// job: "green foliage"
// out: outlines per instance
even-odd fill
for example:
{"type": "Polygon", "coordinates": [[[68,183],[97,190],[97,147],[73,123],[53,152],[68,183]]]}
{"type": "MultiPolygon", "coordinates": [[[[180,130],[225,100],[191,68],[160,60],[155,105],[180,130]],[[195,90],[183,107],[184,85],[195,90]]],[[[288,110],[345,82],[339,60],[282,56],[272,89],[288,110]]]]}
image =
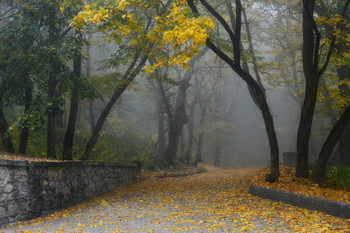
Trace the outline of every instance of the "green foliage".
{"type": "Polygon", "coordinates": [[[129,127],[127,127],[125,132],[126,133],[120,136],[115,136],[108,134],[102,135],[98,143],[94,149],[92,154],[91,159],[106,162],[126,162],[128,163],[136,160],[141,162],[143,167],[150,168],[153,166],[153,161],[155,157],[155,153],[153,149],[154,142],[150,133],[134,131],[129,127]]]}
{"type": "MultiPolygon", "coordinates": [[[[155,157],[153,136],[150,133],[134,131],[131,127],[126,127],[125,132],[121,135],[117,136],[103,132],[99,141],[93,151],[91,158],[92,161],[111,162],[131,163],[135,160],[141,162],[144,168],[152,168],[155,157]]],[[[27,149],[27,156],[34,157],[46,158],[46,141],[43,136],[46,134],[46,127],[36,128],[31,130],[27,149]]],[[[86,129],[77,129],[76,131],[73,150],[73,160],[77,160],[81,159],[81,154],[88,139],[91,134],[91,130],[84,128],[86,129]]],[[[62,141],[64,140],[65,128],[57,129],[57,153],[58,159],[61,159],[62,149],[62,141]]],[[[21,132],[19,128],[14,128],[11,133],[12,140],[15,148],[18,148],[20,139],[20,134],[21,132]]]]}
{"type": "Polygon", "coordinates": [[[336,167],[326,168],[325,181],[325,186],[332,188],[339,189],[343,189],[349,191],[350,191],[350,167],[340,167],[338,168],[336,167]]]}

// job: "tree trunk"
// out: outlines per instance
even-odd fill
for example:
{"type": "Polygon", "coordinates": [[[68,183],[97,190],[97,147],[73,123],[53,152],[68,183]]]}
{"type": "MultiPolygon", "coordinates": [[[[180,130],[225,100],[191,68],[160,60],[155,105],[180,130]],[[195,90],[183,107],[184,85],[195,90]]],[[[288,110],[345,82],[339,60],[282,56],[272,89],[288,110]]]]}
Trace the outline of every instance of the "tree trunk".
{"type": "MultiPolygon", "coordinates": [[[[51,159],[56,159],[56,120],[56,113],[55,106],[51,108],[50,107],[48,114],[48,118],[47,139],[47,157],[51,159]]],[[[50,103],[54,105],[54,99],[56,95],[56,75],[52,73],[49,75],[48,90],[48,95],[50,102],[50,103]]]]}
{"type": "Polygon", "coordinates": [[[296,176],[298,177],[307,178],[309,174],[308,168],[309,150],[309,141],[311,130],[315,107],[316,103],[317,91],[319,79],[318,70],[318,61],[316,61],[316,66],[314,62],[315,56],[315,49],[317,54],[319,49],[315,48],[315,41],[313,19],[314,5],[314,0],[310,1],[305,1],[304,5],[303,18],[303,66],[306,83],[305,95],[304,102],[302,106],[300,119],[297,137],[297,157],[296,176]]]}
{"type": "Polygon", "coordinates": [[[141,51],[137,51],[134,56],[133,62],[130,65],[128,69],[125,73],[122,79],[117,86],[110,100],[102,111],[94,128],[91,136],[85,148],[84,154],[82,159],[88,160],[95,145],[99,137],[99,134],[105,121],[107,118],[110,111],[115,103],[128,86],[132,83],[134,79],[146,62],[148,58],[148,54],[143,56],[136,68],[134,70],[134,67],[139,59],[141,51]]]}
{"type": "Polygon", "coordinates": [[[165,134],[164,117],[164,110],[162,106],[162,97],[159,80],[157,83],[157,99],[158,125],[158,141],[159,139],[158,148],[158,153],[159,157],[163,156],[164,153],[166,149],[166,144],[164,134],[165,134]]]}
{"type": "Polygon", "coordinates": [[[320,184],[322,184],[324,180],[324,175],[327,162],[333,151],[335,146],[343,132],[349,124],[350,122],[350,105],[349,105],[332,129],[327,138],[325,143],[323,145],[317,161],[316,164],[315,169],[314,182],[320,184]]]}
{"type": "Polygon", "coordinates": [[[197,146],[196,151],[196,163],[202,162],[202,150],[203,136],[204,136],[202,131],[201,133],[201,129],[204,125],[204,120],[206,113],[206,105],[203,107],[201,107],[202,112],[200,120],[199,130],[197,146]]]}
{"type": "MultiPolygon", "coordinates": [[[[240,41],[241,41],[241,4],[240,0],[235,0],[236,6],[236,13],[234,33],[231,28],[223,17],[212,7],[204,0],[199,0],[202,4],[221,24],[229,35],[231,41],[233,45],[234,59],[232,59],[213,43],[210,38],[207,39],[206,44],[209,48],[230,66],[233,71],[239,75],[241,79],[247,83],[248,87],[252,94],[254,101],[257,101],[259,107],[262,113],[269,141],[271,156],[271,172],[273,175],[275,177],[279,175],[279,151],[277,139],[276,134],[274,127],[273,120],[270,110],[266,101],[264,90],[260,86],[248,72],[244,71],[241,66],[240,54],[242,49],[240,41]]],[[[187,0],[187,2],[192,11],[195,15],[199,16],[199,12],[193,0],[187,0]]]]}
{"type": "MultiPolygon", "coordinates": [[[[350,166],[350,126],[348,126],[343,133],[339,141],[340,156],[340,160],[341,164],[346,166],[350,166]]],[[[345,81],[350,79],[349,75],[350,73],[350,66],[343,65],[337,68],[337,72],[339,77],[339,81],[345,81]]],[[[341,96],[346,97],[350,95],[350,91],[348,87],[345,85],[339,85],[339,89],[341,89],[341,96]]],[[[342,47],[341,47],[343,52],[344,48],[342,47]]]]}
{"type": "Polygon", "coordinates": [[[340,164],[344,166],[350,166],[350,130],[350,126],[347,126],[342,135],[339,141],[340,157],[340,164]]]}
{"type": "MultiPolygon", "coordinates": [[[[222,130],[221,128],[217,128],[214,132],[215,132],[214,150],[214,165],[218,167],[222,166],[221,165],[221,154],[223,150],[223,139],[222,130]]],[[[216,90],[214,96],[215,94],[214,100],[215,98],[214,109],[215,112],[214,119],[217,122],[223,120],[222,106],[222,102],[221,93],[220,93],[216,90]]],[[[218,78],[222,79],[221,74],[221,61],[220,61],[218,78]]]]}
{"type": "MultiPolygon", "coordinates": [[[[51,55],[49,63],[49,67],[50,71],[49,70],[48,91],[48,97],[50,106],[48,110],[47,135],[47,157],[50,159],[56,159],[56,107],[57,109],[56,103],[56,99],[57,95],[56,90],[57,83],[56,76],[55,63],[55,59],[57,59],[57,49],[51,52],[51,55]]],[[[57,38],[56,17],[56,11],[52,16],[49,21],[49,41],[53,41],[57,38]]]]}
{"type": "Polygon", "coordinates": [[[314,88],[307,85],[306,89],[304,102],[302,108],[297,137],[297,157],[296,176],[299,177],[307,178],[309,174],[308,168],[309,152],[309,143],[314,111],[316,103],[317,89],[314,88]]]}
{"type": "MultiPolygon", "coordinates": [[[[69,118],[63,146],[62,157],[63,160],[73,160],[73,155],[72,153],[73,149],[75,132],[77,116],[79,107],[79,99],[78,90],[79,80],[81,76],[82,59],[81,52],[77,49],[74,54],[73,66],[74,78],[72,88],[72,94],[71,101],[69,118]]],[[[75,42],[77,47],[79,48],[82,40],[82,35],[78,29],[75,33],[76,35],[75,42]]]]}
{"type": "Polygon", "coordinates": [[[190,165],[191,161],[193,147],[194,135],[194,118],[196,103],[197,105],[196,101],[195,101],[191,103],[189,110],[189,114],[188,129],[189,134],[188,139],[188,145],[187,150],[185,156],[185,158],[187,165],[190,165]]]}
{"type": "Polygon", "coordinates": [[[186,115],[185,106],[187,93],[186,95],[187,88],[189,87],[189,82],[192,76],[192,71],[188,71],[184,74],[186,78],[179,83],[179,90],[176,103],[175,112],[172,117],[169,117],[169,137],[168,146],[164,154],[164,157],[167,163],[172,166],[176,164],[175,163],[177,153],[179,137],[184,124],[186,124],[188,120],[186,115]]]}
{"type": "MultiPolygon", "coordinates": [[[[26,154],[27,147],[29,134],[29,126],[24,126],[26,127],[22,127],[22,131],[20,137],[19,153],[22,154],[26,154]]],[[[26,114],[29,110],[31,105],[32,97],[32,89],[31,87],[27,87],[25,91],[25,95],[26,101],[24,113],[26,114]]]]}
{"type": "Polygon", "coordinates": [[[91,130],[92,132],[96,124],[94,109],[94,102],[93,100],[89,100],[89,107],[90,123],[91,130]]]}
{"type": "MultiPolygon", "coordinates": [[[[166,102],[167,113],[169,121],[169,137],[168,146],[163,156],[165,160],[169,165],[174,166],[178,147],[178,138],[184,125],[188,122],[188,118],[186,114],[185,106],[186,104],[187,90],[190,85],[190,81],[193,75],[195,62],[207,52],[209,48],[205,48],[195,57],[190,60],[189,63],[190,69],[184,73],[184,78],[179,83],[179,89],[176,102],[175,110],[174,114],[172,114],[168,104],[166,102]]],[[[163,95],[164,101],[165,99],[164,88],[162,89],[163,95]]]]}
{"type": "Polygon", "coordinates": [[[222,141],[218,141],[216,142],[215,143],[215,153],[214,164],[216,167],[220,167],[221,165],[221,158],[222,148],[223,144],[222,141]]]}
{"type": "Polygon", "coordinates": [[[187,166],[186,160],[186,156],[185,158],[186,154],[185,152],[186,150],[186,144],[185,140],[184,127],[182,127],[179,138],[180,142],[180,157],[187,166]]]}
{"type": "Polygon", "coordinates": [[[71,99],[70,107],[70,111],[67,128],[66,131],[63,146],[62,155],[62,159],[65,160],[72,160],[73,156],[72,151],[73,151],[74,139],[76,124],[79,102],[79,98],[78,94],[74,91],[73,91],[71,99]]]}
{"type": "Polygon", "coordinates": [[[0,108],[0,135],[1,135],[3,151],[9,153],[15,153],[15,150],[12,143],[11,138],[8,131],[8,125],[5,117],[1,107],[0,108]]]}
{"type": "MultiPolygon", "coordinates": [[[[93,34],[89,34],[89,38],[88,39],[89,43],[87,46],[87,53],[86,70],[86,77],[90,77],[91,75],[92,64],[91,59],[92,61],[91,54],[91,49],[90,40],[92,40],[93,36],[93,34]]],[[[93,99],[90,99],[89,102],[89,106],[90,124],[91,130],[92,132],[94,128],[96,123],[94,109],[94,103],[93,99]]]]}
{"type": "Polygon", "coordinates": [[[261,95],[256,95],[257,97],[258,102],[260,106],[260,109],[262,113],[268,137],[270,146],[271,162],[271,173],[275,175],[279,176],[279,152],[277,139],[275,130],[274,125],[273,118],[265,98],[263,94],[259,94],[261,95]]]}
{"type": "Polygon", "coordinates": [[[64,121],[63,117],[64,119],[63,113],[57,113],[56,116],[56,127],[59,128],[63,128],[64,126],[64,121]]]}

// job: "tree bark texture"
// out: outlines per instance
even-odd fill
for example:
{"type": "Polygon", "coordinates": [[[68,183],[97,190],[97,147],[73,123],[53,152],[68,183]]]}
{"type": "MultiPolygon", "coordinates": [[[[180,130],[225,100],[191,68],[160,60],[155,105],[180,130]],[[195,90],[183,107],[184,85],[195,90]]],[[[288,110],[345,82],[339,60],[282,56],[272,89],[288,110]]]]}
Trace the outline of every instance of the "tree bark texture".
{"type": "MultiPolygon", "coordinates": [[[[350,126],[347,126],[347,127],[344,131],[339,141],[340,156],[340,160],[341,164],[346,166],[350,166],[350,126]]],[[[337,70],[338,76],[340,81],[345,81],[350,79],[349,75],[350,73],[350,66],[346,65],[343,65],[337,68],[337,70]]],[[[340,85],[339,87],[341,91],[341,95],[345,97],[350,95],[350,91],[348,87],[345,86],[347,85],[340,85]]],[[[345,51],[343,47],[339,48],[336,49],[341,49],[341,51],[345,51]]]]}
{"type": "Polygon", "coordinates": [[[8,132],[8,125],[2,109],[0,106],[0,134],[2,141],[2,147],[4,152],[11,153],[15,153],[15,150],[13,146],[11,138],[8,132]]]}
{"type": "MultiPolygon", "coordinates": [[[[214,165],[218,167],[222,166],[221,165],[221,156],[223,149],[223,144],[222,129],[220,128],[216,128],[218,129],[215,129],[214,154],[214,165]]],[[[214,100],[215,98],[214,107],[215,112],[214,119],[215,121],[219,121],[222,120],[222,105],[221,100],[222,102],[221,93],[218,93],[220,92],[216,90],[214,96],[215,94],[214,100]]],[[[219,67],[219,78],[223,78],[221,76],[221,61],[219,67]]]]}
{"type": "Polygon", "coordinates": [[[343,132],[349,124],[350,122],[350,106],[348,106],[332,129],[323,145],[320,153],[318,158],[316,162],[314,178],[314,182],[317,183],[322,184],[324,179],[325,170],[327,162],[333,151],[335,146],[343,132]]]}
{"type": "Polygon", "coordinates": [[[178,147],[179,137],[184,124],[186,124],[188,120],[185,109],[186,99],[187,94],[186,93],[189,86],[189,82],[192,76],[192,71],[190,70],[186,72],[184,80],[180,81],[179,85],[179,89],[177,98],[175,110],[174,114],[170,117],[168,116],[170,120],[169,121],[168,145],[166,150],[164,154],[165,161],[171,166],[175,165],[175,163],[178,147]]]}
{"type": "Polygon", "coordinates": [[[304,74],[306,83],[305,96],[301,111],[301,113],[297,137],[297,157],[296,176],[299,177],[307,178],[309,174],[308,168],[309,158],[309,142],[315,107],[316,103],[317,91],[319,81],[318,68],[318,50],[315,46],[315,40],[317,44],[317,38],[315,39],[315,31],[313,18],[314,6],[315,0],[304,1],[303,20],[303,48],[302,53],[304,74]]]}
{"type": "MultiPolygon", "coordinates": [[[[22,154],[26,154],[28,141],[29,135],[29,126],[24,126],[26,127],[22,127],[22,131],[20,137],[19,153],[22,154]]],[[[31,106],[32,96],[32,89],[31,87],[27,87],[25,91],[25,97],[26,101],[24,113],[26,114],[29,110],[31,106]]]]}
{"type": "Polygon", "coordinates": [[[204,121],[206,113],[206,105],[202,106],[204,107],[201,106],[201,114],[199,126],[200,131],[199,131],[197,144],[196,151],[196,163],[202,162],[202,150],[203,138],[204,134],[201,130],[201,127],[202,129],[204,125],[204,121]]]}
{"type": "Polygon", "coordinates": [[[159,81],[157,83],[157,109],[158,115],[157,113],[158,119],[158,141],[159,139],[158,148],[158,153],[159,157],[162,157],[166,149],[166,143],[164,135],[165,134],[164,115],[164,109],[161,99],[162,101],[162,96],[161,89],[159,81]]]}
{"type": "Polygon", "coordinates": [[[189,108],[188,127],[188,132],[189,134],[188,139],[188,143],[187,150],[185,155],[186,165],[190,165],[191,161],[193,147],[194,135],[194,119],[196,104],[195,100],[194,102],[192,102],[189,108]]]}
{"type": "MultiPolygon", "coordinates": [[[[91,61],[92,61],[91,54],[91,47],[90,42],[87,46],[87,53],[86,70],[86,77],[90,77],[91,75],[92,66],[91,61]]],[[[91,130],[92,132],[94,128],[96,123],[95,117],[94,106],[94,101],[95,100],[91,99],[89,101],[89,106],[90,124],[91,130]]],[[[93,34],[90,34],[88,39],[89,41],[92,40],[93,36],[93,34]]]]}
{"type": "Polygon", "coordinates": [[[185,136],[184,127],[182,127],[182,130],[181,130],[179,139],[180,143],[180,157],[182,160],[182,161],[186,163],[186,145],[185,136]]]}
{"type": "MultiPolygon", "coordinates": [[[[56,107],[57,109],[55,98],[56,100],[57,95],[56,91],[57,81],[55,66],[55,59],[57,59],[57,51],[56,49],[51,52],[50,60],[48,65],[50,69],[49,73],[48,86],[48,96],[49,104],[53,104],[49,107],[48,111],[47,132],[47,157],[51,159],[56,159],[56,107]]],[[[57,36],[56,19],[56,11],[49,20],[49,40],[54,42],[57,36]]]]}
{"type": "MultiPolygon", "coordinates": [[[[78,95],[79,82],[78,82],[81,76],[82,64],[82,56],[80,51],[77,48],[74,54],[73,66],[74,78],[72,88],[72,92],[69,118],[64,140],[62,154],[62,160],[73,160],[73,150],[74,140],[76,125],[77,117],[79,106],[79,93],[78,95]]],[[[82,34],[77,29],[75,33],[76,35],[75,42],[77,47],[79,48],[82,40],[82,34]]]]}
{"type": "MultiPolygon", "coordinates": [[[[48,114],[48,119],[47,138],[47,157],[51,159],[56,159],[56,112],[55,107],[53,107],[49,109],[48,114]]],[[[56,97],[56,87],[57,83],[55,74],[51,73],[49,76],[48,89],[48,95],[49,99],[53,105],[54,98],[56,97]]]]}

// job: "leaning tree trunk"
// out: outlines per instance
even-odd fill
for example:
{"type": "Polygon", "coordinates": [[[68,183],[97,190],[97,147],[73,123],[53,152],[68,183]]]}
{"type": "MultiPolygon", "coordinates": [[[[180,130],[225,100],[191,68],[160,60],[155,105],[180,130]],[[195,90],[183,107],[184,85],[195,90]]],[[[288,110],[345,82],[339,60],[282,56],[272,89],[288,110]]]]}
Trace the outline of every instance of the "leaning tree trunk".
{"type": "MultiPolygon", "coordinates": [[[[348,126],[343,133],[339,141],[340,157],[340,163],[346,166],[350,166],[350,126],[348,126]]],[[[337,69],[338,76],[340,81],[346,81],[350,80],[349,73],[350,75],[350,66],[348,65],[343,65],[338,68],[337,69]]],[[[339,85],[339,89],[341,90],[341,96],[346,97],[350,95],[350,91],[348,87],[345,85],[339,85]]],[[[343,46],[342,48],[341,46],[342,50],[344,50],[343,46]]]]}
{"type": "Polygon", "coordinates": [[[130,65],[128,69],[125,73],[122,79],[117,86],[111,98],[105,107],[102,111],[95,125],[90,138],[85,148],[82,160],[89,160],[92,150],[97,142],[101,130],[103,125],[107,118],[113,106],[118,99],[128,86],[130,86],[134,79],[146,62],[148,58],[148,54],[144,55],[135,69],[134,68],[141,54],[140,50],[135,53],[133,61],[130,65]]]}
{"type": "MultiPolygon", "coordinates": [[[[22,131],[20,137],[19,153],[22,154],[26,154],[28,141],[29,135],[29,126],[25,125],[27,126],[22,127],[22,131]]],[[[32,89],[31,87],[27,87],[25,91],[25,95],[26,101],[24,113],[26,114],[29,110],[31,105],[32,97],[32,89]]]]}
{"type": "MultiPolygon", "coordinates": [[[[271,156],[271,173],[274,178],[269,180],[275,181],[279,173],[279,151],[276,134],[274,127],[273,119],[267,103],[264,91],[262,88],[252,76],[241,67],[241,51],[242,47],[241,40],[241,26],[242,22],[241,18],[242,8],[240,0],[235,0],[236,6],[236,11],[235,20],[231,16],[231,21],[234,27],[230,27],[224,18],[205,0],[200,0],[201,4],[217,19],[227,32],[232,43],[233,55],[233,59],[232,59],[216,45],[213,42],[210,38],[207,39],[206,44],[211,50],[229,65],[234,72],[238,74],[240,78],[246,82],[253,98],[253,99],[257,104],[262,113],[269,141],[271,156]]],[[[199,16],[199,12],[193,0],[186,0],[193,13],[197,16],[199,16]]]]}
{"type": "Polygon", "coordinates": [[[277,139],[275,130],[274,125],[273,118],[263,93],[259,94],[257,94],[259,93],[255,94],[257,100],[259,104],[260,109],[262,113],[269,141],[270,146],[271,164],[271,173],[278,176],[279,174],[279,152],[277,139]]]}
{"type": "Polygon", "coordinates": [[[344,131],[339,141],[340,157],[340,164],[344,165],[345,166],[350,166],[350,130],[350,126],[348,125],[344,131]]]}
{"type": "Polygon", "coordinates": [[[317,90],[317,86],[316,88],[306,83],[306,89],[304,102],[302,108],[297,137],[297,157],[296,176],[299,177],[307,178],[309,174],[308,168],[309,160],[309,144],[312,124],[314,113],[316,102],[317,90]]]}
{"type": "MultiPolygon", "coordinates": [[[[72,88],[72,92],[70,110],[69,118],[66,132],[63,145],[62,158],[64,160],[73,160],[73,153],[72,155],[73,150],[74,140],[76,125],[77,117],[79,106],[79,96],[78,94],[79,82],[78,82],[81,76],[82,60],[81,52],[77,49],[74,54],[73,69],[74,74],[74,78],[72,88]]],[[[79,48],[82,40],[82,34],[77,29],[75,33],[76,34],[75,41],[77,47],[79,48]]]]}
{"type": "Polygon", "coordinates": [[[5,117],[1,107],[0,108],[0,134],[2,141],[2,145],[4,153],[5,152],[11,153],[15,153],[15,150],[13,146],[11,138],[8,131],[8,125],[5,117]]]}
{"type": "Polygon", "coordinates": [[[314,182],[320,184],[322,184],[324,179],[325,170],[327,162],[333,151],[335,146],[343,132],[349,124],[350,122],[350,105],[349,105],[332,129],[327,138],[326,141],[323,145],[317,161],[316,162],[314,178],[314,182]]]}

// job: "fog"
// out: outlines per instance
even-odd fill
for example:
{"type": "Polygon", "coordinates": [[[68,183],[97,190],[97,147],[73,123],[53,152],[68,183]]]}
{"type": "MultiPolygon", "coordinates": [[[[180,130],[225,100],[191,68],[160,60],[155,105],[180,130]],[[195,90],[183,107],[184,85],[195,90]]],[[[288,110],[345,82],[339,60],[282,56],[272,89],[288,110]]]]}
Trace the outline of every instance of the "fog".
{"type": "MultiPolygon", "coordinates": [[[[270,164],[271,150],[263,113],[269,110],[273,118],[272,128],[276,131],[279,150],[280,163],[283,163],[283,152],[295,152],[301,109],[304,97],[305,82],[301,57],[301,10],[299,5],[271,3],[270,5],[246,4],[247,12],[242,13],[242,23],[240,47],[241,53],[239,67],[255,81],[250,81],[220,58],[213,48],[200,47],[198,54],[187,62],[188,67],[165,62],[150,73],[145,68],[156,63],[158,58],[168,58],[175,52],[170,43],[152,56],[146,53],[149,47],[143,47],[143,42],[128,39],[129,32],[121,38],[111,40],[112,33],[99,25],[84,25],[79,31],[74,31],[68,22],[62,22],[58,31],[67,33],[58,44],[50,45],[54,41],[47,32],[51,30],[49,26],[40,24],[40,19],[31,19],[38,22],[37,34],[41,36],[42,42],[34,35],[33,50],[23,49],[17,54],[28,52],[28,56],[37,57],[39,66],[32,64],[33,68],[27,67],[28,60],[18,62],[6,57],[8,65],[1,66],[2,104],[9,129],[6,133],[12,137],[15,145],[20,144],[20,131],[25,128],[33,130],[33,141],[46,130],[47,116],[52,115],[58,130],[54,133],[53,147],[61,153],[65,130],[69,125],[71,110],[74,106],[74,93],[79,100],[73,155],[74,159],[81,159],[86,144],[95,134],[96,138],[90,149],[91,158],[109,161],[126,161],[139,160],[155,167],[175,163],[194,165],[200,161],[226,168],[249,167],[264,167],[270,164]],[[61,67],[53,72],[49,59],[39,57],[51,51],[61,67]],[[18,84],[29,82],[33,103],[27,102],[24,90],[29,87],[18,84]],[[80,47],[81,70],[77,70],[76,48],[80,47]],[[13,76],[17,77],[15,85],[6,79],[13,76]],[[57,83],[50,95],[50,83],[57,83]],[[268,110],[261,105],[266,99],[268,110]],[[79,82],[73,78],[77,73],[80,78],[79,82]],[[20,69],[15,76],[11,71],[20,69]],[[71,49],[67,44],[75,42],[71,49]],[[146,58],[142,65],[142,55],[146,58]],[[81,36],[83,42],[77,42],[81,36]],[[54,104],[54,110],[49,108],[54,104]]],[[[317,102],[309,146],[311,164],[315,161],[334,121],[331,114],[339,116],[338,109],[327,106],[328,102],[335,102],[334,98],[317,102]]],[[[22,11],[21,6],[3,2],[4,17],[0,26],[4,29],[2,47],[6,54],[9,41],[18,39],[11,29],[11,23],[16,24],[14,13],[22,11]]],[[[233,58],[236,51],[229,42],[231,38],[213,17],[213,22],[216,26],[209,36],[226,55],[233,58]]],[[[28,153],[47,155],[42,145],[28,147],[28,153]]],[[[231,15],[225,11],[231,7],[222,3],[219,7],[229,24],[231,15]]],[[[327,74],[332,76],[335,72],[333,66],[327,74]]],[[[28,31],[24,38],[32,38],[28,31]]],[[[229,27],[235,27],[232,18],[229,27]]],[[[75,17],[69,14],[69,22],[75,17]]],[[[132,36],[140,32],[130,32],[132,36]]],[[[338,146],[334,154],[339,154],[338,146]]],[[[182,47],[195,42],[191,41],[182,47]]]]}

